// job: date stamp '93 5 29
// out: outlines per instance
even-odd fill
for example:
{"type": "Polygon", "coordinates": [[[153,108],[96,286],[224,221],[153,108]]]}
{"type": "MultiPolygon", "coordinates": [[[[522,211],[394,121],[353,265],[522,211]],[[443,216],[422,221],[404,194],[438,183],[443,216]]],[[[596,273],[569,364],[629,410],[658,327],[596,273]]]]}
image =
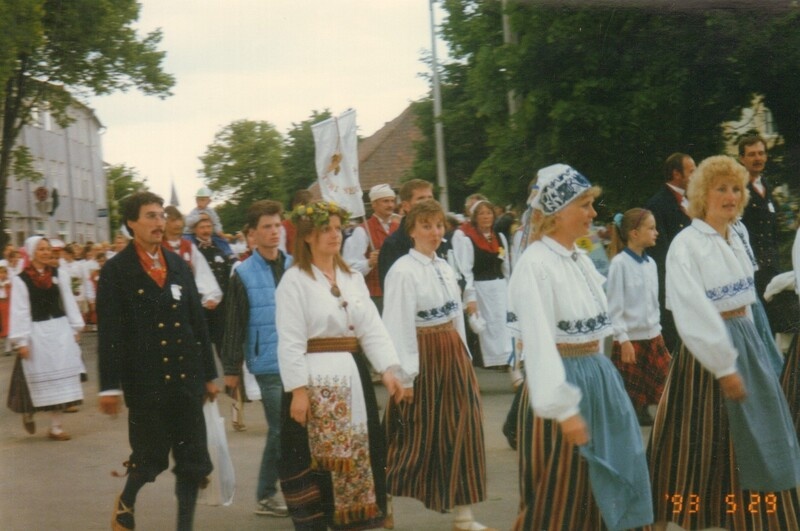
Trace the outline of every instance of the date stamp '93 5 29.
{"type": "MultiPolygon", "coordinates": [[[[743,496],[732,494],[726,494],[725,499],[726,513],[733,514],[739,511],[745,511],[752,514],[757,514],[762,513],[771,514],[777,512],[779,500],[779,497],[773,493],[751,493],[747,499],[742,499],[743,496]]],[[[691,514],[698,513],[703,502],[701,496],[697,494],[691,493],[687,495],[677,494],[666,494],[665,497],[672,505],[672,510],[673,514],[691,514]]]]}

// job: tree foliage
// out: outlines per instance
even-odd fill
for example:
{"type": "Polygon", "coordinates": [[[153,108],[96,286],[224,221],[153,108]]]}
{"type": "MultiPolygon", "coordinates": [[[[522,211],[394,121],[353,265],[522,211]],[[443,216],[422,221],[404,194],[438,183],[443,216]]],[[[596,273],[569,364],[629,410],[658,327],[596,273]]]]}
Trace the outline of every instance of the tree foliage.
{"type": "Polygon", "coordinates": [[[110,234],[115,234],[120,228],[122,224],[121,219],[120,205],[123,200],[134,193],[149,190],[147,183],[147,178],[140,177],[136,169],[122,164],[109,166],[106,171],[107,190],[107,202],[109,206],[109,222],[110,234]]]}
{"type": "Polygon", "coordinates": [[[202,177],[211,189],[218,192],[227,199],[224,206],[217,209],[224,227],[234,227],[238,230],[243,225],[246,210],[253,202],[263,199],[270,199],[285,202],[287,195],[282,162],[283,154],[283,138],[273,125],[265,121],[240,120],[231,123],[220,130],[200,158],[202,165],[202,177]]]}
{"type": "MultiPolygon", "coordinates": [[[[539,168],[557,162],[568,162],[605,188],[604,200],[617,210],[643,203],[661,181],[662,161],[673,151],[685,151],[698,160],[724,150],[723,122],[738,119],[743,108],[750,105],[753,95],[760,92],[774,113],[787,150],[787,160],[800,160],[800,109],[796,102],[800,87],[800,37],[797,8],[765,9],[716,10],[712,9],[659,10],[645,8],[535,5],[530,2],[508,2],[508,12],[516,43],[503,43],[501,3],[497,1],[443,0],[448,16],[440,31],[450,47],[451,63],[444,70],[443,118],[448,152],[475,154],[464,171],[471,174],[452,176],[466,188],[474,187],[503,202],[523,202],[527,183],[539,168]],[[519,111],[509,117],[508,91],[515,93],[519,111]]],[[[431,164],[432,155],[421,149],[417,168],[431,164]]]]}
{"type": "Polygon", "coordinates": [[[292,123],[292,127],[287,134],[285,141],[285,148],[283,161],[286,189],[290,194],[298,190],[307,188],[316,181],[315,152],[315,146],[311,126],[332,117],[330,110],[326,109],[321,112],[314,110],[309,118],[299,123],[292,123]]]}
{"type": "Polygon", "coordinates": [[[15,150],[15,144],[23,126],[31,121],[34,110],[47,108],[60,126],[65,127],[70,123],[69,108],[75,99],[94,94],[103,94],[135,87],[149,95],[168,96],[175,79],[161,70],[161,66],[165,53],[156,49],[161,40],[161,32],[157,30],[142,37],[138,36],[132,25],[138,20],[140,4],[135,0],[0,0],[0,121],[2,125],[0,136],[0,237],[4,238],[5,195],[12,165],[17,177],[31,175],[29,166],[25,169],[24,153],[15,150]]]}

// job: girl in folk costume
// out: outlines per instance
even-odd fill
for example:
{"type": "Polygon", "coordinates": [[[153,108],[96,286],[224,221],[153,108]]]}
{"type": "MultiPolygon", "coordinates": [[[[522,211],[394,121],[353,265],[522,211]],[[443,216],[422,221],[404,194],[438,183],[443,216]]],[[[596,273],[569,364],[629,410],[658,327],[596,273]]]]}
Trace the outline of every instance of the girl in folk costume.
{"type": "Polygon", "coordinates": [[[50,257],[50,245],[48,240],[39,235],[26,239],[25,248],[32,261],[13,281],[9,338],[15,346],[18,354],[13,372],[9,396],[9,408],[23,414],[23,423],[28,433],[35,433],[33,413],[37,411],[51,411],[51,425],[48,435],[51,440],[68,441],[70,437],[61,427],[61,413],[64,409],[81,403],[83,396],[79,377],[83,367],[77,341],[84,324],[70,287],[70,280],[67,272],[46,265],[50,257]]]}
{"type": "Polygon", "coordinates": [[[386,513],[385,467],[385,442],[367,360],[381,375],[384,384],[396,402],[402,398],[403,388],[393,372],[399,369],[399,360],[392,342],[370,297],[362,274],[351,272],[339,254],[342,238],[342,224],[347,221],[348,213],[333,203],[317,202],[296,207],[291,215],[297,229],[293,266],[284,274],[276,292],[276,323],[280,347],[278,352],[280,373],[286,394],[283,403],[281,436],[282,460],[280,471],[282,490],[296,529],[362,529],[383,527],[386,513]]]}
{"type": "Polygon", "coordinates": [[[498,235],[492,228],[495,220],[494,207],[487,201],[481,200],[474,203],[470,210],[470,221],[462,224],[460,230],[466,237],[453,239],[453,248],[458,268],[465,280],[464,301],[472,329],[478,334],[483,367],[502,366],[507,365],[512,349],[511,336],[507,327],[507,280],[510,273],[507,241],[503,235],[498,235]]]}
{"type": "Polygon", "coordinates": [[[486,499],[486,470],[481,403],[478,384],[466,346],[463,312],[461,308],[459,290],[454,273],[447,263],[435,254],[444,234],[445,215],[439,203],[433,200],[425,200],[414,205],[404,220],[406,229],[415,246],[394,264],[386,277],[386,302],[383,319],[398,351],[402,369],[401,379],[405,390],[403,403],[389,405],[385,419],[388,436],[387,483],[390,494],[413,497],[423,502],[427,508],[441,512],[452,510],[455,517],[454,530],[483,530],[488,528],[474,521],[470,505],[486,499]]]}
{"type": "Polygon", "coordinates": [[[538,171],[539,192],[534,199],[534,240],[522,255],[512,275],[509,287],[510,310],[516,315],[524,347],[526,379],[519,418],[518,453],[520,461],[520,511],[513,529],[522,530],[626,529],[649,525],[653,520],[650,485],[642,438],[635,414],[618,371],[601,351],[601,341],[613,332],[602,285],[605,281],[584,251],[575,246],[576,240],[586,235],[596,214],[592,204],[601,191],[568,165],[557,164],[538,171]]]}
{"type": "Polygon", "coordinates": [[[661,335],[657,267],[654,260],[646,255],[645,250],[655,244],[658,235],[655,218],[648,209],[635,208],[615,215],[611,251],[613,257],[610,265],[607,286],[608,305],[614,331],[614,341],[612,351],[612,361],[621,374],[627,391],[637,413],[640,425],[651,425],[653,420],[647,410],[648,406],[659,402],[669,368],[671,357],[661,335]]]}
{"type": "Polygon", "coordinates": [[[674,357],[654,423],[649,450],[656,518],[660,525],[670,520],[685,528],[719,527],[736,530],[764,529],[777,530],[800,528],[800,506],[796,492],[800,479],[800,448],[783,392],[764,351],[765,346],[755,326],[750,307],[756,299],[752,265],[743,242],[731,227],[748,202],[748,172],[731,157],[715,156],[704,160],[695,170],[688,187],[692,224],[677,235],[668,250],[666,262],[666,306],[672,310],[681,340],[674,357]]]}

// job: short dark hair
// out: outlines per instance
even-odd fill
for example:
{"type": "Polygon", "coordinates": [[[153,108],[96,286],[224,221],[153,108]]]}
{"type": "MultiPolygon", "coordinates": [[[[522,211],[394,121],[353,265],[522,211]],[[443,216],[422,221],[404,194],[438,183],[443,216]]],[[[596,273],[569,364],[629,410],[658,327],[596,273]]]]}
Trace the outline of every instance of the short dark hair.
{"type": "Polygon", "coordinates": [[[664,163],[664,174],[665,182],[668,182],[672,180],[674,171],[678,171],[682,176],[683,172],[683,162],[686,158],[690,158],[690,155],[680,152],[676,152],[667,157],[664,163]]]}
{"type": "Polygon", "coordinates": [[[280,202],[270,200],[259,200],[252,204],[248,209],[246,215],[246,226],[250,229],[257,229],[261,217],[276,215],[281,216],[283,212],[283,208],[280,202]]]}
{"type": "Polygon", "coordinates": [[[164,208],[165,213],[168,219],[173,220],[177,220],[179,219],[183,221],[184,217],[177,207],[173,205],[169,205],[164,208]]]}
{"type": "Polygon", "coordinates": [[[757,134],[752,134],[743,137],[739,140],[738,145],[738,152],[740,157],[744,156],[745,151],[746,147],[754,145],[761,142],[766,150],[767,145],[766,141],[761,135],[757,134]]]}
{"type": "Polygon", "coordinates": [[[410,210],[403,220],[406,232],[411,232],[418,221],[428,221],[436,219],[440,219],[444,224],[446,221],[446,215],[440,203],[433,199],[428,199],[416,203],[410,210]]]}
{"type": "Polygon", "coordinates": [[[134,231],[128,226],[128,221],[137,221],[139,218],[141,207],[146,205],[155,204],[163,206],[164,200],[160,196],[148,191],[134,193],[123,201],[122,213],[123,217],[123,223],[132,236],[134,231]]]}
{"type": "Polygon", "coordinates": [[[410,201],[416,190],[424,188],[433,188],[433,184],[428,181],[420,179],[412,179],[402,184],[399,190],[399,196],[401,201],[410,201]]]}

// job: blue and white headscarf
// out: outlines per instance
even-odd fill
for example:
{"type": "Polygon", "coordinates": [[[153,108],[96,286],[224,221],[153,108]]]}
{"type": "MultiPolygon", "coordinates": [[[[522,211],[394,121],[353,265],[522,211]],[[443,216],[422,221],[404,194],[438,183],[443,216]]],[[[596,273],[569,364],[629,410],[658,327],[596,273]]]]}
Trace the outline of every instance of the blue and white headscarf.
{"type": "Polygon", "coordinates": [[[555,214],[583,193],[590,189],[592,185],[584,176],[571,167],[565,164],[555,164],[539,170],[537,174],[537,183],[539,190],[532,203],[533,208],[540,210],[546,215],[555,214]]]}

